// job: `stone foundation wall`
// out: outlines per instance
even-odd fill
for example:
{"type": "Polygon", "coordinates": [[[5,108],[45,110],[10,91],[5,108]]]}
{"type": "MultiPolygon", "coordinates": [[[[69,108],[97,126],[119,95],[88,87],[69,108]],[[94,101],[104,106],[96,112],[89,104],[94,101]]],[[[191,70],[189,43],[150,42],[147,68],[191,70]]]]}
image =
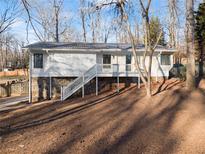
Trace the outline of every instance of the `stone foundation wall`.
{"type": "MultiPolygon", "coordinates": [[[[61,86],[65,86],[69,83],[73,81],[76,78],[74,77],[52,77],[51,80],[51,97],[50,94],[50,78],[46,77],[41,77],[37,78],[32,78],[32,102],[36,102],[45,100],[54,99],[59,99],[61,95],[61,86]]],[[[115,77],[99,77],[98,80],[98,92],[101,93],[111,90],[117,90],[117,78],[115,77]]],[[[137,83],[137,78],[133,77],[120,77],[119,84],[120,88],[132,86],[130,85],[136,85],[137,83]]],[[[96,78],[94,78],[85,85],[85,95],[94,94],[96,91],[96,78]]],[[[82,88],[78,90],[72,97],[81,97],[82,95],[82,88]]]]}
{"type": "Polygon", "coordinates": [[[61,92],[61,86],[65,86],[70,82],[74,80],[76,78],[70,77],[65,78],[59,77],[51,78],[51,97],[50,94],[50,78],[46,77],[40,77],[36,78],[32,78],[32,102],[36,102],[46,100],[52,99],[56,99],[60,98],[61,92]]]}
{"type": "Polygon", "coordinates": [[[15,82],[11,81],[13,82],[9,82],[2,84],[0,84],[0,99],[1,97],[5,97],[16,96],[27,95],[28,93],[29,86],[28,81],[18,82],[20,81],[16,82],[15,82]]]}

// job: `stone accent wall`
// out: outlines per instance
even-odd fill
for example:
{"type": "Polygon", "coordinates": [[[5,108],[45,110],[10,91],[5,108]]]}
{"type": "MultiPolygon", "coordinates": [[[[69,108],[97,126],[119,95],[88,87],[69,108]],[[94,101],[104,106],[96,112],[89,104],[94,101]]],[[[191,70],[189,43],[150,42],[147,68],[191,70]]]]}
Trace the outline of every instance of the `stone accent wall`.
{"type": "Polygon", "coordinates": [[[60,98],[61,94],[61,86],[66,86],[67,84],[75,79],[74,77],[65,77],[67,78],[59,77],[52,77],[51,80],[51,97],[50,94],[50,78],[48,77],[33,77],[32,80],[32,102],[36,102],[46,100],[52,99],[56,99],[60,98]]]}
{"type": "Polygon", "coordinates": [[[3,97],[18,96],[24,95],[29,93],[28,92],[29,86],[28,81],[19,82],[19,81],[16,82],[14,81],[10,82],[9,82],[2,84],[0,84],[0,98],[3,97]]]}
{"type": "Polygon", "coordinates": [[[76,78],[74,77],[69,77],[65,78],[59,77],[53,77],[52,80],[52,99],[59,99],[61,96],[61,88],[62,86],[66,86],[76,78]]]}
{"type": "Polygon", "coordinates": [[[43,100],[49,99],[49,78],[46,78],[41,77],[37,78],[32,78],[32,102],[35,102],[43,100]]]}
{"type": "MultiPolygon", "coordinates": [[[[51,88],[52,86],[51,93],[51,98],[50,95],[50,79],[47,77],[41,77],[37,78],[32,78],[32,102],[36,102],[51,99],[59,99],[61,95],[61,86],[65,86],[70,82],[71,82],[76,78],[74,77],[52,77],[51,80],[51,88]]],[[[104,92],[117,89],[117,78],[115,77],[98,77],[98,92],[99,94],[104,92]]],[[[119,84],[120,88],[128,87],[137,84],[137,78],[133,77],[120,77],[119,84]]],[[[96,93],[96,78],[94,78],[85,85],[85,95],[94,94],[96,93]]],[[[81,97],[82,95],[82,88],[78,90],[72,97],[81,97]]]]}

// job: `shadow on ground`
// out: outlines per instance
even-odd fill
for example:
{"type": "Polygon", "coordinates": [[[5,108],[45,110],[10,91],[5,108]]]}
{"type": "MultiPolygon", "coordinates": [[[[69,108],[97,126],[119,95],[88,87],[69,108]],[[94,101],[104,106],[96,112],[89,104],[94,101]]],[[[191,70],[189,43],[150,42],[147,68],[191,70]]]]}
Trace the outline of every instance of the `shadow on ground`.
{"type": "Polygon", "coordinates": [[[0,123],[1,134],[3,138],[2,146],[0,148],[4,152],[9,152],[9,148],[19,144],[25,144],[24,149],[16,148],[15,153],[25,152],[48,153],[127,153],[171,153],[190,152],[199,153],[205,150],[203,145],[205,138],[201,135],[205,129],[205,123],[200,123],[197,121],[205,120],[205,94],[203,89],[192,92],[187,91],[183,88],[183,84],[177,81],[173,81],[164,84],[160,91],[165,91],[156,95],[149,99],[145,97],[145,90],[134,87],[125,89],[119,93],[107,93],[97,97],[92,97],[85,100],[75,100],[62,103],[57,103],[49,104],[39,108],[35,108],[27,112],[17,114],[8,118],[4,118],[0,123]],[[188,133],[195,134],[190,140],[188,133]],[[11,139],[16,141],[10,144],[7,144],[11,139]],[[197,132],[193,132],[193,127],[197,127],[197,132]],[[196,138],[199,139],[194,144],[192,140],[196,138]],[[197,149],[193,148],[196,143],[199,148],[197,149]],[[192,144],[192,149],[190,149],[190,144],[192,144]],[[21,134],[20,137],[16,134],[21,134]]]}

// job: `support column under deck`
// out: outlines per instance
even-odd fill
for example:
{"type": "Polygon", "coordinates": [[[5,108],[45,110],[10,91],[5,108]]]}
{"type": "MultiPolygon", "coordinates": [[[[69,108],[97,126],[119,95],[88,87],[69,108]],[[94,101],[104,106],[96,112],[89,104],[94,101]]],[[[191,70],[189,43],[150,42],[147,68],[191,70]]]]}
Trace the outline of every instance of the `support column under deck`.
{"type": "Polygon", "coordinates": [[[98,78],[96,74],[96,97],[98,94],[98,78]]]}
{"type": "Polygon", "coordinates": [[[32,103],[32,55],[30,51],[29,52],[29,56],[30,54],[29,59],[29,103],[32,103]]]}
{"type": "Polygon", "coordinates": [[[52,77],[50,75],[49,80],[49,98],[52,99],[52,77]]]}
{"type": "Polygon", "coordinates": [[[120,89],[119,91],[119,64],[117,64],[117,91],[119,94],[120,89]]]}
{"type": "Polygon", "coordinates": [[[117,75],[117,91],[119,94],[120,89],[119,91],[119,75],[117,75]]]}
{"type": "Polygon", "coordinates": [[[82,98],[84,98],[84,74],[83,76],[83,80],[82,93],[82,98]]]}
{"type": "Polygon", "coordinates": [[[98,66],[96,64],[96,97],[98,94],[98,66]]]}

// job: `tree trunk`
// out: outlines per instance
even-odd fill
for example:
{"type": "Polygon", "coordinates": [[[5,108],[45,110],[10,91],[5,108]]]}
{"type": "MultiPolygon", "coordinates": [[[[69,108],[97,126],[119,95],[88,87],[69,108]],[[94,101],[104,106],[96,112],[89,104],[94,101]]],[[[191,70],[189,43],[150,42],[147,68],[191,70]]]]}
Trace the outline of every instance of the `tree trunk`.
{"type": "Polygon", "coordinates": [[[59,42],[59,36],[58,29],[59,25],[58,27],[59,23],[58,20],[58,16],[56,12],[56,42],[59,42]]]}
{"type": "Polygon", "coordinates": [[[83,34],[83,38],[84,42],[87,42],[87,37],[86,34],[87,36],[86,29],[86,15],[87,15],[85,11],[84,9],[83,11],[83,7],[85,7],[85,0],[80,0],[80,5],[81,7],[80,14],[82,25],[83,34]]]}
{"type": "Polygon", "coordinates": [[[148,86],[147,89],[148,87],[147,92],[147,96],[150,97],[151,97],[152,93],[151,92],[151,77],[152,63],[152,57],[154,56],[150,55],[149,56],[149,63],[148,70],[148,74],[147,79],[148,77],[147,82],[148,86]]]}
{"type": "Polygon", "coordinates": [[[199,78],[202,78],[203,76],[203,63],[204,57],[203,59],[204,53],[203,55],[204,47],[203,43],[200,43],[200,49],[199,62],[199,66],[198,67],[199,71],[198,69],[199,73],[199,78]]]}
{"type": "Polygon", "coordinates": [[[148,80],[146,87],[146,91],[147,97],[151,97],[152,96],[151,87],[151,82],[150,81],[152,80],[148,80]]]}
{"type": "Polygon", "coordinates": [[[55,33],[56,37],[55,35],[55,41],[58,42],[59,42],[59,5],[58,7],[55,0],[54,1],[55,15],[55,33]]]}
{"type": "Polygon", "coordinates": [[[177,30],[177,23],[178,19],[177,21],[178,15],[178,0],[168,0],[169,12],[169,26],[170,24],[169,29],[169,43],[170,47],[171,47],[175,48],[176,46],[176,40],[177,36],[176,38],[177,34],[176,32],[177,30]]]}
{"type": "Polygon", "coordinates": [[[85,17],[82,12],[82,18],[81,16],[82,21],[82,25],[83,31],[84,42],[87,42],[86,32],[85,23],[85,17]]]}
{"type": "Polygon", "coordinates": [[[96,28],[94,24],[94,15],[92,15],[91,19],[91,23],[92,37],[92,42],[95,43],[96,43],[95,32],[95,28],[96,28]]]}
{"type": "Polygon", "coordinates": [[[5,46],[6,44],[5,55],[5,67],[8,68],[8,38],[6,36],[6,42],[5,46]]]}
{"type": "Polygon", "coordinates": [[[186,79],[186,86],[189,90],[193,90],[195,87],[195,63],[194,46],[194,0],[187,0],[186,3],[186,36],[187,58],[187,68],[186,79]]]}

